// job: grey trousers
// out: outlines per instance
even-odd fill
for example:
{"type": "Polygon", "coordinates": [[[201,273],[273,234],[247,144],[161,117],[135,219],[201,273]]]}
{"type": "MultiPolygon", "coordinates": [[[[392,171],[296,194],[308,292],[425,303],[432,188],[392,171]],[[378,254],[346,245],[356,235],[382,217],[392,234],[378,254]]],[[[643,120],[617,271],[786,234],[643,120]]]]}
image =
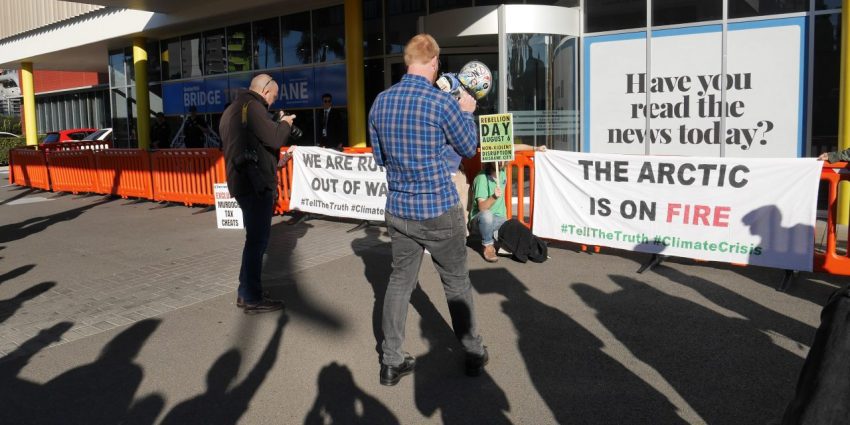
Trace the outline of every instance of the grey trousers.
{"type": "Polygon", "coordinates": [[[466,232],[463,207],[458,204],[439,217],[425,220],[409,220],[386,214],[387,227],[392,243],[392,271],[384,299],[382,325],[384,335],[382,364],[396,367],[404,361],[404,354],[401,350],[404,341],[406,321],[410,297],[418,282],[418,276],[425,249],[429,251],[440,276],[447,300],[455,335],[462,344],[466,352],[478,355],[483,354],[482,340],[478,333],[472,293],[467,264],[466,232]]]}

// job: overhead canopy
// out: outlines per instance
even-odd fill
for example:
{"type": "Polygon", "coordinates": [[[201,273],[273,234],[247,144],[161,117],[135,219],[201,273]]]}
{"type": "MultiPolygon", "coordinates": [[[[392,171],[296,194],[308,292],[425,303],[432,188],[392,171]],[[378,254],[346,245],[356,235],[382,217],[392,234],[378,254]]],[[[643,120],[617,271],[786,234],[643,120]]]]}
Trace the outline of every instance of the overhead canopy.
{"type": "Polygon", "coordinates": [[[72,70],[106,72],[108,65],[108,50],[130,46],[132,38],[142,36],[156,40],[217,28],[223,26],[287,14],[338,3],[333,1],[259,0],[97,0],[89,3],[107,7],[0,40],[0,69],[19,69],[21,62],[32,62],[35,69],[72,70]]]}

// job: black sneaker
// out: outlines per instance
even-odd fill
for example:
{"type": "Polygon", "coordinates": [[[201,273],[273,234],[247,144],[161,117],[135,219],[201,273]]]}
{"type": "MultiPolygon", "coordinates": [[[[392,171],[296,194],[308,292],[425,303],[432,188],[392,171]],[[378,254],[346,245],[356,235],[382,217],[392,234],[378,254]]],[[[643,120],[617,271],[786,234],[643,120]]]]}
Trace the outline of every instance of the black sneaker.
{"type": "Polygon", "coordinates": [[[465,361],[465,371],[467,376],[474,377],[479,376],[483,371],[484,367],[488,364],[489,360],[489,356],[486,345],[483,349],[483,355],[478,355],[467,353],[465,361]]]}
{"type": "Polygon", "coordinates": [[[394,366],[382,365],[380,372],[380,385],[393,386],[397,384],[402,377],[412,372],[415,367],[415,358],[406,353],[404,361],[398,366],[394,366]]]}
{"type": "MultiPolygon", "coordinates": [[[[241,309],[245,307],[245,303],[244,299],[240,296],[237,296],[236,304],[237,308],[241,309]]],[[[267,296],[267,292],[265,290],[263,298],[264,300],[275,301],[267,296]]]]}
{"type": "Polygon", "coordinates": [[[281,301],[276,301],[264,299],[256,304],[251,304],[245,303],[243,308],[244,314],[256,314],[282,310],[285,304],[281,301]]]}

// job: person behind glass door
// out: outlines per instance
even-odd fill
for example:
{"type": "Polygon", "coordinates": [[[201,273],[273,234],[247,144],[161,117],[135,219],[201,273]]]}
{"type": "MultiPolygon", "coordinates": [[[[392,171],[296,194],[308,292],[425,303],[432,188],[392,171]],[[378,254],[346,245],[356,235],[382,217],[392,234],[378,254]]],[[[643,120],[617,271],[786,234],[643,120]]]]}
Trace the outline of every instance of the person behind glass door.
{"type": "Polygon", "coordinates": [[[319,139],[319,147],[336,149],[341,151],[346,144],[347,129],[342,112],[338,109],[333,108],[333,100],[331,94],[327,93],[322,95],[322,118],[321,133],[319,139]]]}
{"type": "Polygon", "coordinates": [[[161,112],[157,112],[155,116],[155,120],[152,126],[151,133],[151,149],[165,149],[170,147],[171,135],[170,127],[165,118],[165,115],[161,112]]]}

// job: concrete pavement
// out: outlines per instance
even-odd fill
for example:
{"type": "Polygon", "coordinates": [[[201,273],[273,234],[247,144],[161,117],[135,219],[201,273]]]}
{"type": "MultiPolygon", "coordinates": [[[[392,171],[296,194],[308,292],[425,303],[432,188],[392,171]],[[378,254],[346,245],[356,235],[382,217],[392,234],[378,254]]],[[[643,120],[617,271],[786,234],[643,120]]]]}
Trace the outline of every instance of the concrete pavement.
{"type": "Polygon", "coordinates": [[[803,273],[787,293],[774,291],[782,271],[671,259],[646,274],[634,273],[647,256],[611,250],[591,255],[564,243],[553,244],[546,264],[520,264],[505,258],[491,265],[470,248],[469,260],[481,330],[493,358],[484,376],[473,379],[462,376],[460,347],[454,340],[439,279],[430,261],[425,260],[408,316],[406,349],[419,358],[416,372],[391,389],[377,384],[380,302],[390,270],[389,240],[381,227],[347,233],[356,223],[339,220],[312,220],[292,227],[275,218],[264,278],[273,295],[287,300],[287,313],[246,316],[233,305],[242,232],[215,229],[213,211],[127,200],[52,194],[10,186],[0,188],[0,384],[0,423],[235,423],[252,424],[349,423],[548,424],[777,423],[794,390],[795,381],[817,327],[821,306],[833,290],[850,282],[845,278],[803,273]]]}

